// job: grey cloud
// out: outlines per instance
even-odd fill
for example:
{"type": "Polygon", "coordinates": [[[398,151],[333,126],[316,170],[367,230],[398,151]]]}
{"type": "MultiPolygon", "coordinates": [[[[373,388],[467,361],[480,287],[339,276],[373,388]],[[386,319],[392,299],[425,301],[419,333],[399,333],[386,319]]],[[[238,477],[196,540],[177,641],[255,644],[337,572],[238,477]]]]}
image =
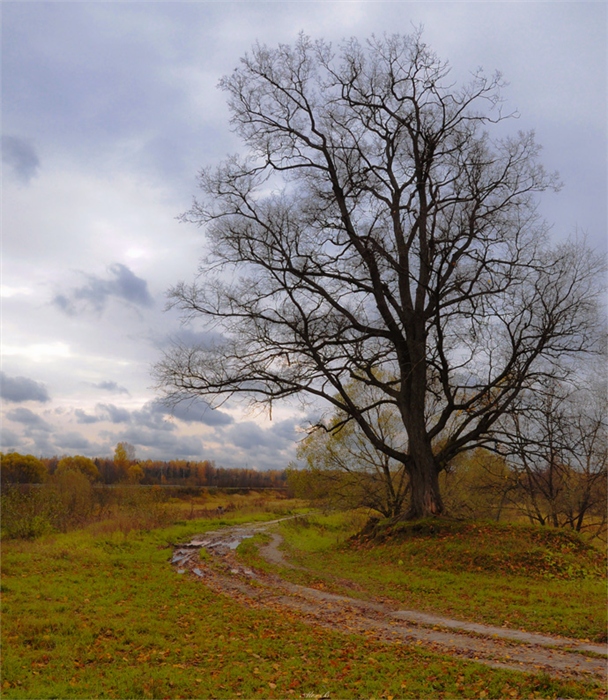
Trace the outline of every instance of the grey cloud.
{"type": "Polygon", "coordinates": [[[67,314],[71,315],[71,314],[75,313],[74,305],[68,298],[68,297],[62,294],[59,294],[54,297],[53,302],[58,308],[67,314]]]}
{"type": "Polygon", "coordinates": [[[20,451],[29,450],[32,454],[45,456],[57,454],[58,450],[56,446],[47,433],[38,432],[27,435],[31,438],[31,442],[27,448],[20,448],[20,451]]]}
{"type": "Polygon", "coordinates": [[[43,403],[50,401],[50,398],[44,385],[31,379],[22,376],[14,377],[10,377],[3,372],[0,372],[0,396],[4,399],[9,402],[19,403],[27,401],[35,401],[43,403]]]}
{"type": "Polygon", "coordinates": [[[131,423],[131,413],[126,409],[118,407],[113,404],[97,404],[96,409],[101,420],[108,420],[114,424],[125,423],[131,423]]]}
{"type": "Polygon", "coordinates": [[[230,415],[217,409],[213,409],[207,402],[201,399],[185,400],[169,408],[165,406],[159,401],[155,402],[155,410],[174,417],[182,421],[189,423],[199,422],[210,427],[215,427],[233,424],[234,420],[230,415]]]}
{"type": "Polygon", "coordinates": [[[95,408],[95,414],[90,414],[81,409],[75,409],[74,414],[78,423],[85,424],[91,424],[106,421],[116,424],[132,424],[136,426],[167,432],[176,430],[175,424],[166,419],[170,416],[188,423],[200,423],[214,427],[228,425],[234,422],[233,418],[224,412],[212,409],[206,402],[201,399],[182,403],[173,408],[169,408],[159,400],[155,399],[146,403],[142,408],[132,411],[112,404],[98,403],[95,408]]]}
{"type": "Polygon", "coordinates": [[[104,404],[98,403],[95,408],[97,413],[93,414],[86,413],[83,409],[75,409],[74,412],[77,422],[81,424],[92,424],[107,421],[116,424],[131,422],[131,413],[126,409],[118,407],[113,404],[104,404]]]}
{"type": "Polygon", "coordinates": [[[282,441],[286,444],[291,444],[299,438],[296,428],[301,424],[301,420],[293,418],[280,421],[272,425],[269,430],[278,440],[282,441]]]}
{"type": "Polygon", "coordinates": [[[150,308],[154,302],[148,290],[146,281],[138,277],[126,266],[120,263],[115,263],[109,267],[110,278],[106,279],[93,275],[86,275],[87,282],[84,286],[73,288],[68,294],[59,294],[54,297],[53,302],[57,307],[68,315],[72,315],[90,309],[100,314],[105,308],[109,298],[113,297],[127,302],[136,306],[150,308]]]}
{"type": "Polygon", "coordinates": [[[15,432],[7,428],[3,427],[0,431],[0,446],[3,451],[16,450],[20,444],[21,439],[15,432]]]}
{"type": "Polygon", "coordinates": [[[251,465],[262,470],[284,468],[295,458],[295,447],[298,436],[296,429],[301,421],[294,418],[281,421],[274,424],[268,429],[264,429],[253,422],[240,423],[231,427],[224,435],[225,441],[222,447],[222,457],[216,456],[229,466],[236,466],[251,465]]]}
{"type": "Polygon", "coordinates": [[[201,399],[189,402],[184,402],[173,408],[168,407],[159,400],[155,399],[146,403],[141,409],[131,410],[112,404],[100,403],[96,404],[94,415],[81,409],[75,409],[74,414],[78,423],[83,424],[92,424],[106,421],[116,424],[129,424],[150,429],[168,432],[176,430],[175,424],[166,419],[172,417],[188,423],[200,423],[213,427],[225,426],[233,423],[234,419],[224,412],[212,409],[206,402],[201,399]]]}
{"type": "Polygon", "coordinates": [[[108,291],[108,293],[124,299],[139,306],[149,307],[153,305],[153,300],[148,290],[146,281],[137,277],[127,266],[117,263],[110,267],[110,272],[114,275],[115,279],[106,283],[108,291]]]}
{"type": "Polygon", "coordinates": [[[224,336],[216,331],[211,330],[197,331],[187,327],[181,327],[177,332],[173,333],[169,336],[164,336],[156,341],[163,348],[174,346],[197,347],[201,347],[206,348],[224,343],[224,336]]]}
{"type": "Polygon", "coordinates": [[[224,441],[218,446],[208,445],[205,451],[205,458],[216,462],[222,466],[237,468],[241,467],[258,469],[262,471],[270,469],[285,469],[295,458],[295,444],[284,447],[273,444],[263,446],[256,445],[245,448],[237,446],[229,442],[224,441]]]}
{"type": "Polygon", "coordinates": [[[140,427],[133,427],[114,437],[118,441],[126,441],[137,447],[149,448],[154,457],[164,459],[172,459],[177,457],[204,458],[202,441],[194,436],[179,436],[165,432],[161,432],[140,427]]]}
{"type": "Polygon", "coordinates": [[[27,184],[37,173],[40,163],[39,158],[30,142],[18,137],[9,135],[2,135],[2,161],[7,164],[14,174],[22,183],[27,184]]]}
{"type": "Polygon", "coordinates": [[[99,422],[103,419],[96,415],[87,414],[83,409],[75,409],[74,413],[76,417],[77,422],[81,424],[93,424],[99,422]]]}
{"type": "Polygon", "coordinates": [[[170,432],[175,430],[176,426],[171,422],[166,420],[166,410],[158,401],[154,400],[146,403],[140,410],[133,411],[132,415],[134,423],[139,426],[161,431],[170,432]]]}
{"type": "Polygon", "coordinates": [[[129,395],[131,395],[127,388],[119,385],[113,381],[104,381],[93,385],[95,388],[110,392],[119,394],[123,393],[129,395]]]}
{"type": "Polygon", "coordinates": [[[9,420],[20,423],[26,426],[29,431],[39,431],[48,433],[52,432],[52,427],[43,419],[37,414],[26,408],[17,408],[10,411],[6,414],[9,420]]]}
{"type": "Polygon", "coordinates": [[[237,446],[247,450],[252,448],[267,447],[275,446],[277,442],[277,436],[272,434],[270,430],[264,430],[253,422],[243,422],[231,428],[228,434],[229,439],[237,446]]]}
{"type": "Polygon", "coordinates": [[[90,441],[80,434],[76,432],[67,432],[55,436],[55,443],[60,448],[74,450],[80,450],[84,451],[89,449],[91,445],[90,441]]]}
{"type": "MultiPolygon", "coordinates": [[[[71,6],[54,2],[52,7],[39,7],[34,19],[29,8],[7,7],[3,19],[7,29],[3,38],[3,81],[5,122],[34,130],[45,116],[43,135],[62,148],[75,148],[81,156],[99,162],[123,140],[141,143],[137,149],[122,149],[120,156],[166,180],[178,178],[190,187],[193,174],[209,151],[220,157],[225,151],[220,134],[214,128],[210,138],[204,131],[209,128],[211,105],[223,108],[223,96],[213,88],[223,69],[215,65],[208,74],[207,108],[200,119],[193,119],[193,106],[189,94],[193,87],[189,80],[175,79],[186,58],[194,53],[200,66],[201,57],[196,56],[202,39],[209,52],[209,58],[230,50],[209,24],[209,13],[218,14],[217,10],[175,5],[168,10],[150,3],[125,5],[119,11],[93,3],[75,3],[71,6]]],[[[236,51],[232,63],[239,58],[236,51]]]]}

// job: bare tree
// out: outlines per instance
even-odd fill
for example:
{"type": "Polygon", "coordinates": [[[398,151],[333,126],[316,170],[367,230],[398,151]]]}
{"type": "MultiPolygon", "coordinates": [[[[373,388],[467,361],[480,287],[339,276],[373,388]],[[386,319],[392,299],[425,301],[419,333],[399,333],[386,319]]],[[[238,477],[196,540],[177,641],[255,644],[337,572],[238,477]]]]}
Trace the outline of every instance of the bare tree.
{"type": "Polygon", "coordinates": [[[176,346],[157,367],[158,381],[173,398],[203,394],[218,403],[237,393],[267,404],[297,394],[323,400],[355,424],[375,448],[405,466],[412,487],[408,518],[442,513],[438,475],[460,451],[491,444],[494,424],[524,388],[539,376],[567,369],[567,358],[590,347],[598,261],[580,244],[566,244],[554,250],[548,245],[546,227],[536,214],[535,194],[559,185],[537,162],[538,148],[531,133],[492,139],[486,130],[502,121],[499,75],[488,79],[479,71],[465,87],[452,85],[447,68],[416,34],[344,42],[336,55],[329,44],[302,36],[294,46],[256,47],[220,85],[228,94],[233,126],[249,150],[244,158],[233,157],[200,175],[201,198],[183,218],[205,227],[211,249],[195,284],[180,283],[170,291],[172,303],[192,318],[202,318],[221,332],[222,340],[206,347],[176,346]],[[401,418],[405,438],[398,449],[382,439],[369,416],[381,405],[393,406],[401,418]],[[347,386],[353,379],[374,388],[371,402],[353,400],[347,386]]]}
{"type": "Polygon", "coordinates": [[[575,387],[554,382],[548,382],[523,395],[504,418],[505,433],[501,441],[511,465],[512,480],[516,486],[514,503],[522,509],[532,522],[557,527],[569,527],[577,531],[585,529],[598,533],[604,530],[606,521],[606,485],[608,473],[608,407],[604,381],[592,386],[575,387]]]}

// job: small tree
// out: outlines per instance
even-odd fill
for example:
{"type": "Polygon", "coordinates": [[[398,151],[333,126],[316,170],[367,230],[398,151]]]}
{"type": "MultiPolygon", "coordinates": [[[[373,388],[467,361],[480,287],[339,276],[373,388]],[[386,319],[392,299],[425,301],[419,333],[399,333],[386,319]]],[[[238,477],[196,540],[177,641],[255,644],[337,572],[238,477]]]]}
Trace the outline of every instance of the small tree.
{"type": "Polygon", "coordinates": [[[127,442],[119,442],[116,446],[114,456],[114,463],[115,467],[119,472],[121,481],[135,481],[131,477],[130,470],[133,465],[136,454],[134,446],[127,442]]]}
{"type": "Polygon", "coordinates": [[[48,474],[46,468],[41,460],[32,455],[24,455],[14,452],[6,454],[0,453],[0,474],[2,484],[17,483],[40,483],[46,480],[48,474]]]}
{"type": "MultiPolygon", "coordinates": [[[[290,483],[293,490],[299,495],[322,499],[345,508],[367,507],[377,511],[385,517],[395,518],[400,516],[404,509],[409,488],[408,474],[402,462],[393,459],[373,445],[355,422],[349,420],[346,414],[338,411],[327,425],[317,425],[299,445],[297,456],[307,466],[303,473],[290,475],[290,483]]],[[[405,438],[403,426],[393,407],[378,400],[376,407],[368,413],[368,419],[387,445],[399,450],[405,438]]],[[[350,382],[349,391],[353,401],[371,403],[371,396],[363,397],[373,390],[364,383],[350,382]]]]}
{"type": "Polygon", "coordinates": [[[54,474],[58,476],[68,471],[73,471],[78,472],[85,476],[90,482],[94,482],[100,479],[99,471],[93,460],[84,456],[78,455],[74,456],[66,456],[61,459],[58,464],[54,474]]]}
{"type": "Polygon", "coordinates": [[[504,433],[500,444],[510,460],[517,489],[517,502],[532,522],[557,527],[568,527],[580,531],[587,528],[600,532],[606,524],[606,486],[608,467],[608,405],[605,386],[575,386],[550,381],[537,385],[534,392],[528,392],[504,419],[504,433]]]}
{"type": "Polygon", "coordinates": [[[63,469],[58,468],[47,485],[45,498],[49,507],[49,517],[54,526],[63,531],[83,525],[93,516],[95,509],[95,502],[91,478],[81,470],[69,468],[63,469]]]}
{"type": "Polygon", "coordinates": [[[447,512],[451,515],[457,517],[500,520],[507,508],[511,507],[513,498],[518,490],[511,471],[504,457],[483,449],[479,449],[472,452],[461,453],[441,475],[442,490],[447,512]]]}
{"type": "Polygon", "coordinates": [[[142,468],[139,464],[131,464],[128,469],[127,473],[127,477],[128,481],[135,484],[139,483],[143,480],[145,476],[144,472],[142,468]]]}
{"type": "Polygon", "coordinates": [[[233,126],[249,150],[244,158],[232,157],[216,169],[204,169],[199,180],[203,196],[183,218],[206,228],[211,250],[201,267],[201,283],[176,285],[171,292],[172,303],[192,318],[201,317],[221,333],[220,340],[202,347],[175,346],[157,367],[158,380],[171,401],[202,394],[217,403],[239,393],[265,405],[299,394],[324,402],[352,422],[373,447],[407,471],[411,490],[407,518],[441,514],[443,507],[438,476],[459,453],[492,444],[498,420],[539,376],[568,374],[569,358],[592,349],[595,341],[595,304],[603,262],[578,242],[550,247],[545,224],[537,216],[535,194],[559,185],[539,164],[533,133],[491,138],[489,130],[503,119],[500,76],[488,78],[478,71],[468,85],[455,87],[448,68],[416,35],[345,41],[337,52],[324,42],[301,36],[295,46],[257,46],[220,85],[228,94],[233,126]],[[372,420],[379,401],[399,415],[405,439],[396,449],[377,430],[372,420]],[[374,389],[360,401],[352,398],[348,388],[353,379],[374,389]]]}

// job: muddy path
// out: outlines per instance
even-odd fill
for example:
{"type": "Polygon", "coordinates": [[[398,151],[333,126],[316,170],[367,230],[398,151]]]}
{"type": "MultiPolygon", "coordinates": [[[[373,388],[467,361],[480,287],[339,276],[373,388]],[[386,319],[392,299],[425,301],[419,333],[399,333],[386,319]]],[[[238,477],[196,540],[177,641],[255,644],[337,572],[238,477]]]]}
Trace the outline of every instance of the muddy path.
{"type": "Polygon", "coordinates": [[[380,601],[361,600],[291,583],[275,575],[245,566],[238,560],[235,550],[243,540],[261,532],[271,533],[271,542],[258,548],[261,556],[273,564],[290,567],[280,549],[281,537],[272,527],[281,520],[227,528],[195,537],[189,542],[175,547],[171,562],[180,574],[193,574],[215,591],[229,595],[246,605],[253,604],[282,612],[288,611],[295,614],[305,622],[349,633],[361,634],[385,641],[399,641],[409,643],[492,666],[537,673],[544,672],[557,677],[593,677],[607,682],[607,646],[579,640],[530,633],[522,631],[456,620],[418,611],[402,609],[380,601]],[[199,554],[203,548],[212,555],[204,561],[199,554]]]}

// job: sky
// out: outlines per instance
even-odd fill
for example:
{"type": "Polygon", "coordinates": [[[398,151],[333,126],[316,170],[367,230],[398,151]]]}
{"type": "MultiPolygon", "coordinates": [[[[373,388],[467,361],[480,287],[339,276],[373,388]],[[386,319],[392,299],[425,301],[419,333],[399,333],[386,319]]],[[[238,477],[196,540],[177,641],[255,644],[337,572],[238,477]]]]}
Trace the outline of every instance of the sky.
{"type": "Polygon", "coordinates": [[[600,2],[251,2],[35,2],[2,2],[2,384],[2,450],[47,456],[73,454],[109,457],[120,440],[133,444],[138,458],[208,460],[225,467],[284,468],[292,460],[307,417],[296,405],[274,406],[272,418],[237,401],[213,410],[201,400],[171,410],[162,403],[150,371],[174,338],[195,338],[202,328],[182,323],[176,311],[165,312],[167,289],[181,280],[193,282],[204,245],[204,230],[177,221],[195,197],[197,171],[243,149],[230,127],[225,96],[216,86],[222,75],[230,73],[254,43],[293,43],[300,32],[336,43],[353,35],[363,40],[373,33],[409,33],[422,25],[424,40],[452,66],[454,80],[463,81],[480,66],[489,74],[499,69],[509,84],[503,95],[520,117],[508,125],[512,131],[535,129],[547,171],[559,170],[564,185],[559,194],[546,194],[539,204],[556,240],[583,233],[594,248],[606,250],[607,3],[600,2]]]}

